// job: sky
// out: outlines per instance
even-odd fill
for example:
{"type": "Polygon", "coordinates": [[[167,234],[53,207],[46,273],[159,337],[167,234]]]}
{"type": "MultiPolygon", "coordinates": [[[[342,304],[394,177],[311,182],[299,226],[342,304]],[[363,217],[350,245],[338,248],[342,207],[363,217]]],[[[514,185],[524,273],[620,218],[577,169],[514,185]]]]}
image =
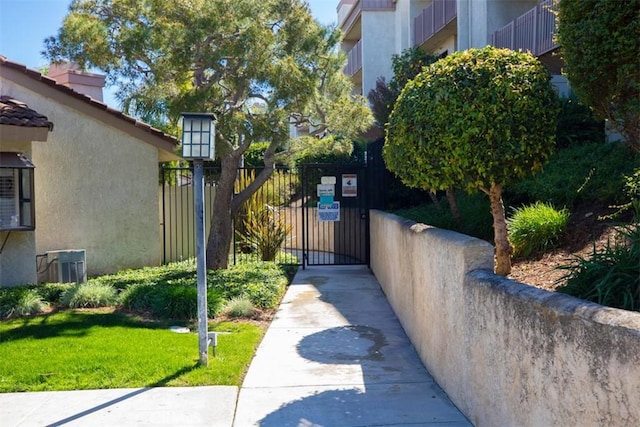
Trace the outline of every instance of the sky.
{"type": "MultiPolygon", "coordinates": [[[[71,0],[0,0],[0,54],[12,61],[20,63],[37,70],[48,65],[40,53],[44,48],[44,39],[56,34],[68,10],[71,0]]],[[[336,8],[340,0],[305,0],[309,5],[315,19],[325,25],[334,24],[337,19],[336,8]]],[[[105,89],[104,95],[106,103],[115,108],[119,108],[113,96],[112,90],[105,89]]]]}

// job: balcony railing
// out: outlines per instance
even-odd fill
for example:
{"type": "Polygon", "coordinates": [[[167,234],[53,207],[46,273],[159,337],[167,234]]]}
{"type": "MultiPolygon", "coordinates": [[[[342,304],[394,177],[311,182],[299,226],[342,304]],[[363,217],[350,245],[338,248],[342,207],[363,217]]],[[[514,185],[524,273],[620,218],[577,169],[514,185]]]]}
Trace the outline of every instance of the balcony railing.
{"type": "Polygon", "coordinates": [[[456,6],[456,0],[433,0],[414,20],[414,45],[418,46],[421,45],[432,37],[449,23],[455,19],[457,15],[456,6]]]}
{"type": "Polygon", "coordinates": [[[357,73],[362,67],[362,42],[360,39],[354,46],[347,54],[348,60],[347,64],[344,69],[344,73],[348,76],[351,77],[357,73]]]}
{"type": "Polygon", "coordinates": [[[491,44],[494,46],[508,48],[515,50],[529,51],[536,56],[540,56],[553,50],[559,47],[554,38],[556,31],[556,17],[554,11],[556,10],[559,0],[545,0],[529,11],[492,34],[492,39],[491,44]]]}
{"type": "Polygon", "coordinates": [[[341,0],[338,6],[339,14],[339,26],[344,32],[348,32],[349,30],[360,15],[362,11],[391,11],[395,10],[395,0],[341,0]],[[343,19],[340,19],[341,11],[345,7],[349,7],[343,19]],[[352,3],[355,3],[351,6],[348,6],[352,3]]]}

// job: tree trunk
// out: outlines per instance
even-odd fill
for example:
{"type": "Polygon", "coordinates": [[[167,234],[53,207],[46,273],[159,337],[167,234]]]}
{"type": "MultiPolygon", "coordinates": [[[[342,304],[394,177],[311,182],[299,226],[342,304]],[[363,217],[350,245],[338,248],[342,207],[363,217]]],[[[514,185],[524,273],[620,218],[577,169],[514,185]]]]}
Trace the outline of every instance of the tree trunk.
{"type": "Polygon", "coordinates": [[[488,194],[491,202],[491,210],[493,218],[494,237],[495,249],[495,273],[504,276],[510,275],[511,270],[511,260],[512,248],[508,238],[508,234],[504,208],[501,196],[502,194],[502,186],[498,184],[492,184],[488,194]]]}
{"type": "Polygon", "coordinates": [[[430,191],[429,193],[429,197],[430,197],[432,202],[440,212],[442,209],[442,207],[437,197],[436,192],[430,191]]]}
{"type": "Polygon", "coordinates": [[[222,159],[221,175],[216,188],[210,224],[210,230],[207,243],[206,258],[206,263],[207,269],[226,269],[228,265],[229,254],[233,236],[232,215],[231,205],[232,201],[237,171],[237,161],[234,165],[235,159],[233,157],[222,159]]]}
{"type": "Polygon", "coordinates": [[[446,191],[446,195],[450,209],[456,223],[460,227],[462,224],[462,220],[460,212],[458,206],[454,188],[448,188],[446,191]]]}
{"type": "Polygon", "coordinates": [[[238,172],[239,159],[249,144],[221,158],[221,175],[215,193],[213,210],[210,223],[210,230],[207,243],[206,258],[207,270],[227,269],[233,236],[233,219],[238,213],[243,203],[265,183],[273,173],[274,157],[275,151],[279,144],[273,141],[265,152],[264,159],[265,167],[251,183],[238,194],[234,196],[234,186],[238,172]]]}

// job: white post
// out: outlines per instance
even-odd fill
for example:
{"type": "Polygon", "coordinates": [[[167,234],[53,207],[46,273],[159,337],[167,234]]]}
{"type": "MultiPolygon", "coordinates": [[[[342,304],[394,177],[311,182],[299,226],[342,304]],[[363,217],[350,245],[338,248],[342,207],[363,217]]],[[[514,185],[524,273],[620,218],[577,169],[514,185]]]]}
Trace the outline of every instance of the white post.
{"type": "Polygon", "coordinates": [[[208,320],[207,297],[206,264],[204,209],[204,190],[203,159],[194,159],[194,197],[195,219],[196,252],[197,274],[197,303],[198,325],[199,349],[199,360],[201,365],[207,366],[209,357],[208,352],[208,320]]]}

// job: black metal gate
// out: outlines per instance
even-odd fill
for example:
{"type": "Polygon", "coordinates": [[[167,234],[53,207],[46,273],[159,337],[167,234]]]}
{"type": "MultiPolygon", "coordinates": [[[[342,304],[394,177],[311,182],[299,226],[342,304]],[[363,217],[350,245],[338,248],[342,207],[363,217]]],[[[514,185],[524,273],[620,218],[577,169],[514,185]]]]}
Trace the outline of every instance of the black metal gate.
{"type": "MultiPolygon", "coordinates": [[[[372,198],[367,193],[367,169],[365,165],[307,164],[296,170],[276,167],[271,178],[254,194],[234,220],[234,237],[230,261],[234,264],[242,260],[263,259],[272,259],[280,263],[310,265],[345,265],[369,263],[369,247],[368,200],[372,198]]],[[[162,184],[160,194],[164,263],[195,257],[192,168],[162,168],[162,184]]],[[[213,208],[213,200],[220,168],[205,166],[205,218],[210,218],[213,208]]],[[[261,170],[252,168],[239,168],[235,191],[241,191],[261,170]]],[[[209,221],[205,221],[205,234],[209,233],[209,221]]]]}
{"type": "Polygon", "coordinates": [[[302,166],[302,191],[304,232],[303,239],[303,267],[307,265],[346,265],[369,264],[369,212],[367,192],[367,170],[366,165],[307,164],[302,166]]]}

